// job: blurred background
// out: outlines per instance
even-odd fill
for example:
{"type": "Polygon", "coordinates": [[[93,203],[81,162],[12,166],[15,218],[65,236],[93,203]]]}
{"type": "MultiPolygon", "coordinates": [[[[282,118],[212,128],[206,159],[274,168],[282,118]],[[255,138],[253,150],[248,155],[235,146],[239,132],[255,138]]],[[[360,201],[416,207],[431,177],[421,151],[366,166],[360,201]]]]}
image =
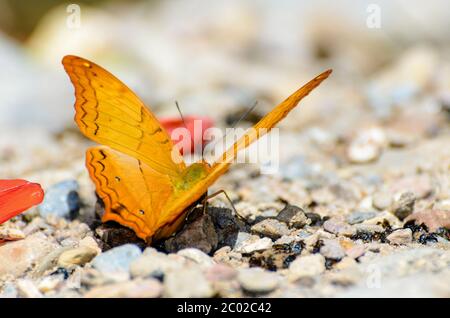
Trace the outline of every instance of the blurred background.
{"type": "MultiPolygon", "coordinates": [[[[85,154],[81,148],[88,144],[79,134],[73,120],[73,88],[61,65],[61,58],[67,54],[79,55],[100,64],[124,81],[160,116],[178,115],[173,101],[178,100],[184,114],[211,116],[219,127],[229,126],[247,108],[258,100],[258,107],[248,119],[250,124],[304,83],[325,69],[333,68],[333,75],[281,124],[285,131],[283,157],[287,160],[303,148],[302,135],[321,149],[324,156],[333,144],[334,165],[340,163],[336,144],[366,127],[388,127],[381,139],[389,138],[391,144],[408,144],[418,138],[435,135],[448,127],[445,122],[450,102],[450,76],[449,45],[450,13],[446,0],[414,1],[289,1],[204,0],[130,1],[111,0],[70,2],[51,0],[36,1],[14,0],[0,0],[0,177],[20,177],[50,168],[62,167],[85,154]]],[[[364,154],[352,158],[351,148],[341,159],[356,162],[364,161],[364,154]]],[[[369,130],[367,139],[378,141],[378,131],[369,130]]]]}

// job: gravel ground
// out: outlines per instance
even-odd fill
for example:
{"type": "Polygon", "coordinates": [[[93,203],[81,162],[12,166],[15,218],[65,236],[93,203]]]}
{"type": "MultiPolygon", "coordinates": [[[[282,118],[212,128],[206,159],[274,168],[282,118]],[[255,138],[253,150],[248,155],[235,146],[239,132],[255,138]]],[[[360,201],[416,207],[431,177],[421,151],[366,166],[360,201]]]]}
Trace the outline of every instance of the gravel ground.
{"type": "MultiPolygon", "coordinates": [[[[193,25],[190,36],[198,35],[197,42],[180,45],[186,49],[181,54],[195,50],[204,58],[214,56],[220,63],[220,69],[212,62],[192,66],[204,80],[201,85],[190,85],[192,78],[181,78],[171,91],[164,85],[168,78],[152,78],[162,93],[150,100],[159,116],[176,113],[170,103],[174,96],[186,102],[187,113],[200,112],[210,102],[224,107],[209,108],[204,112],[213,117],[219,127],[225,127],[257,98],[261,105],[240,126],[248,126],[302,83],[323,69],[334,66],[334,74],[282,123],[280,134],[280,166],[274,174],[262,174],[257,165],[237,164],[211,188],[210,193],[223,188],[229,194],[238,213],[234,213],[226,199],[220,196],[211,200],[206,215],[199,209],[190,214],[184,226],[175,236],[148,248],[132,231],[114,224],[101,224],[99,216],[103,212],[84,166],[84,149],[90,145],[73,127],[61,129],[56,133],[37,127],[28,127],[0,139],[0,176],[24,178],[41,183],[47,194],[42,204],[0,226],[0,237],[7,241],[0,244],[0,297],[450,297],[450,76],[450,62],[439,46],[413,45],[395,55],[382,50],[390,45],[378,39],[379,52],[389,55],[382,63],[375,58],[367,61],[354,59],[350,68],[348,58],[365,44],[350,44],[345,48],[329,47],[333,56],[325,60],[305,55],[311,65],[299,71],[296,57],[280,56],[269,65],[266,58],[252,55],[257,33],[247,27],[253,19],[235,4],[240,15],[234,15],[234,29],[222,29],[211,21],[226,39],[235,36],[240,49],[227,64],[209,46],[232,51],[233,45],[213,42],[209,35],[199,32],[203,25],[193,25]],[[246,73],[231,86],[221,76],[227,72],[231,74],[246,73]],[[217,79],[208,67],[217,71],[217,79]]],[[[70,92],[62,104],[71,115],[73,99],[70,92]]],[[[0,43],[0,53],[5,54],[10,43],[3,39],[0,43]]],[[[70,90],[67,78],[63,83],[70,90]]]]}

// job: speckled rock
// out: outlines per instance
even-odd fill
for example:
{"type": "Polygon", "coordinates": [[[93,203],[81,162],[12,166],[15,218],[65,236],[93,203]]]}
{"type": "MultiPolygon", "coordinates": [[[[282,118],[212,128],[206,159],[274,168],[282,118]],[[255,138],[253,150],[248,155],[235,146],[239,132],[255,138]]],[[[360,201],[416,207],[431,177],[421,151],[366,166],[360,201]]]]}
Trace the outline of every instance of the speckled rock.
{"type": "Polygon", "coordinates": [[[325,258],[320,254],[312,254],[314,255],[299,256],[290,264],[289,269],[288,278],[292,281],[305,277],[311,277],[322,274],[326,270],[325,265],[325,258]]]}
{"type": "Polygon", "coordinates": [[[296,228],[299,229],[307,225],[311,224],[311,220],[306,216],[304,211],[300,208],[296,206],[291,205],[287,205],[284,209],[280,211],[276,218],[280,221],[285,223],[290,227],[296,228]]]}
{"type": "Polygon", "coordinates": [[[371,219],[376,216],[377,213],[376,212],[368,211],[357,211],[352,213],[346,217],[347,222],[352,225],[354,224],[361,223],[367,220],[371,219]]]}
{"type": "Polygon", "coordinates": [[[238,276],[238,280],[244,290],[250,293],[268,293],[276,289],[280,281],[280,277],[276,274],[272,272],[265,271],[259,268],[240,269],[238,276]]]}
{"type": "Polygon", "coordinates": [[[347,223],[343,221],[338,219],[333,218],[324,222],[323,226],[325,230],[331,233],[339,235],[351,236],[355,234],[356,233],[356,229],[347,223]]]}
{"type": "Polygon", "coordinates": [[[323,240],[323,244],[320,249],[320,255],[321,253],[324,257],[336,260],[339,260],[343,258],[346,254],[345,250],[343,249],[338,240],[332,240],[326,239],[328,240],[323,240]]]}
{"type": "Polygon", "coordinates": [[[411,192],[406,192],[401,194],[399,198],[392,204],[391,209],[392,213],[397,216],[400,220],[404,219],[413,212],[416,199],[415,195],[411,192]]]}
{"type": "Polygon", "coordinates": [[[9,242],[0,246],[0,259],[2,260],[0,263],[0,277],[7,274],[15,276],[18,276],[30,269],[36,264],[40,262],[43,258],[57,247],[55,243],[43,233],[35,233],[22,240],[9,242]]]}
{"type": "Polygon", "coordinates": [[[251,227],[251,231],[254,233],[265,236],[275,239],[279,238],[284,235],[289,235],[290,231],[286,224],[280,222],[275,219],[266,219],[256,224],[251,227]]]}
{"type": "Polygon", "coordinates": [[[166,275],[164,281],[164,294],[166,297],[191,298],[212,297],[215,293],[210,283],[199,269],[195,267],[183,267],[182,269],[175,271],[169,271],[166,275]]]}
{"type": "Polygon", "coordinates": [[[412,233],[411,229],[407,228],[408,229],[401,229],[393,231],[392,233],[387,236],[387,240],[388,240],[390,244],[399,245],[407,244],[412,242],[412,233]]]}

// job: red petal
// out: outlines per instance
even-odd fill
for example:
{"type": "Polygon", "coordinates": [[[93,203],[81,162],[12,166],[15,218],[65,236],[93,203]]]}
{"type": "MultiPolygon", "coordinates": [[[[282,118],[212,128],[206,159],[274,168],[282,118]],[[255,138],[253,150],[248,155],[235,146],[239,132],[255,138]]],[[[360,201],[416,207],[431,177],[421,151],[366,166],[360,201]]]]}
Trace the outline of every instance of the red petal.
{"type": "MultiPolygon", "coordinates": [[[[195,149],[195,145],[201,144],[201,150],[206,145],[207,141],[203,139],[204,132],[209,128],[213,127],[213,121],[210,117],[192,116],[188,116],[184,118],[186,126],[181,118],[164,118],[160,119],[161,123],[171,136],[172,131],[178,128],[187,128],[189,131],[191,136],[191,140],[182,140],[182,147],[180,150],[183,155],[183,149],[189,149],[192,153],[195,149]],[[196,132],[194,128],[195,126],[195,121],[201,121],[201,132],[196,132]]],[[[176,143],[180,142],[181,138],[179,139],[172,139],[173,142],[176,143]]]]}
{"type": "Polygon", "coordinates": [[[32,183],[25,180],[0,180],[0,225],[8,220],[33,206],[42,202],[44,195],[44,193],[40,185],[36,183],[32,183]]]}

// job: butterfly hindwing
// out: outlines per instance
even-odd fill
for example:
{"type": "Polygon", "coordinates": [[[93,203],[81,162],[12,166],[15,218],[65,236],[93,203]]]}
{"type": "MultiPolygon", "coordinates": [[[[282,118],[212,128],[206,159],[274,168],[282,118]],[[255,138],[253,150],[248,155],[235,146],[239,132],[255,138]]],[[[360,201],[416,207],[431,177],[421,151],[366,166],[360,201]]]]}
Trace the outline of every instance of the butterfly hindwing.
{"type": "Polygon", "coordinates": [[[115,221],[134,230],[139,237],[146,239],[151,236],[158,230],[164,205],[173,192],[173,188],[169,176],[158,173],[142,161],[123,154],[105,146],[89,148],[86,154],[86,164],[91,178],[95,183],[97,193],[105,204],[105,213],[101,221],[115,221]]]}

